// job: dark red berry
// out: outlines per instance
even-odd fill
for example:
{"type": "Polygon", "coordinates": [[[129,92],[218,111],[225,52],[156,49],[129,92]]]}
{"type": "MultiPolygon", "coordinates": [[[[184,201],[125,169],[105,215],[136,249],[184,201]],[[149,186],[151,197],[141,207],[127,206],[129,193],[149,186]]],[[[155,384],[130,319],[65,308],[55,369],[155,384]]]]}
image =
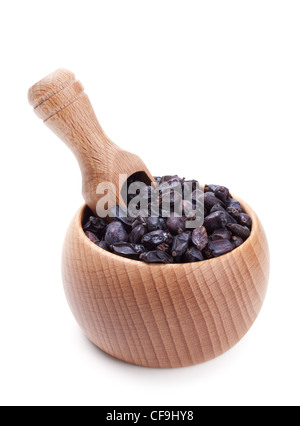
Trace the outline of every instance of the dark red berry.
{"type": "Polygon", "coordinates": [[[140,259],[146,262],[151,263],[159,263],[168,264],[173,263],[174,260],[173,259],[169,254],[163,251],[159,250],[153,250],[155,251],[151,251],[143,253],[140,255],[140,259]]]}
{"type": "Polygon", "coordinates": [[[247,227],[250,228],[252,227],[252,220],[250,216],[244,213],[239,213],[236,218],[239,224],[247,227]]]}
{"type": "Polygon", "coordinates": [[[237,218],[240,213],[238,210],[233,207],[228,207],[226,210],[228,213],[229,214],[234,218],[237,219],[237,218]]]}
{"type": "Polygon", "coordinates": [[[191,232],[185,232],[175,236],[173,240],[172,250],[171,250],[173,258],[174,257],[182,256],[186,251],[188,247],[190,239],[191,239],[191,232]]]}
{"type": "Polygon", "coordinates": [[[121,242],[127,242],[128,240],[128,235],[122,223],[118,221],[114,221],[109,224],[107,228],[105,236],[105,241],[109,248],[110,247],[115,244],[121,242]]]}
{"type": "Polygon", "coordinates": [[[201,227],[194,229],[192,233],[192,240],[193,244],[197,247],[198,250],[203,250],[206,246],[208,242],[208,237],[206,229],[204,226],[201,226],[201,227]]]}
{"type": "Polygon", "coordinates": [[[169,239],[168,233],[162,230],[157,230],[151,232],[144,235],[142,239],[142,244],[147,248],[150,250],[155,248],[159,245],[163,243],[168,243],[169,239]]]}
{"type": "MultiPolygon", "coordinates": [[[[227,209],[229,208],[233,208],[237,210],[240,213],[242,213],[243,210],[241,205],[240,202],[232,198],[228,198],[230,199],[226,200],[226,205],[227,209]]],[[[230,211],[229,212],[230,214],[230,211]]]]}
{"type": "Polygon", "coordinates": [[[236,248],[242,245],[244,241],[243,240],[242,238],[237,236],[233,236],[231,240],[231,241],[235,248],[236,248]]]}
{"type": "Polygon", "coordinates": [[[223,186],[218,186],[215,190],[215,196],[221,200],[224,204],[229,196],[229,189],[223,186]]]}
{"type": "Polygon", "coordinates": [[[146,222],[149,233],[150,232],[161,229],[166,230],[166,222],[163,218],[155,217],[148,217],[146,222]]]}
{"type": "Polygon", "coordinates": [[[204,225],[209,235],[213,233],[216,229],[222,228],[226,228],[225,227],[227,223],[226,215],[224,212],[218,211],[211,214],[204,219],[204,225]]]}
{"type": "Polygon", "coordinates": [[[138,260],[140,256],[145,250],[142,245],[136,245],[128,243],[126,243],[120,242],[122,243],[117,243],[112,246],[113,253],[121,256],[126,257],[133,259],[138,260]]]}
{"type": "Polygon", "coordinates": [[[95,243],[99,242],[99,238],[93,233],[89,231],[86,231],[85,233],[88,238],[94,243],[95,243]]]}
{"type": "Polygon", "coordinates": [[[233,244],[230,241],[226,240],[216,240],[218,241],[213,241],[209,242],[208,247],[207,246],[208,251],[212,256],[213,257],[218,257],[232,251],[234,248],[233,244]]]}
{"type": "Polygon", "coordinates": [[[186,252],[183,257],[183,261],[186,262],[195,262],[202,261],[204,258],[200,250],[199,250],[195,247],[190,247],[186,252]]]}
{"type": "Polygon", "coordinates": [[[83,228],[85,230],[83,231],[88,231],[93,233],[99,237],[97,238],[101,238],[106,228],[107,224],[103,218],[93,217],[95,216],[90,216],[89,220],[86,223],[83,228]]]}
{"type": "Polygon", "coordinates": [[[141,225],[147,226],[147,222],[145,218],[140,215],[138,215],[138,216],[134,221],[132,224],[132,229],[133,229],[137,226],[143,224],[141,225]]]}
{"type": "Polygon", "coordinates": [[[211,208],[210,213],[213,213],[217,211],[221,211],[226,212],[225,208],[223,207],[219,204],[216,204],[211,208]]]}
{"type": "Polygon", "coordinates": [[[114,220],[119,221],[125,226],[127,230],[132,227],[132,225],[135,219],[133,217],[129,217],[129,213],[127,209],[125,207],[118,205],[116,205],[112,207],[110,213],[111,216],[114,220]]]}
{"type": "Polygon", "coordinates": [[[147,232],[146,227],[141,224],[132,229],[132,230],[129,235],[129,242],[132,243],[136,244],[140,243],[142,238],[146,233],[147,232]]]}
{"type": "Polygon", "coordinates": [[[185,230],[185,221],[183,217],[178,217],[172,216],[168,218],[166,223],[167,225],[168,230],[174,235],[181,233],[185,230]]]}
{"type": "Polygon", "coordinates": [[[215,193],[210,192],[206,192],[204,195],[204,204],[205,208],[209,210],[210,211],[214,205],[219,204],[223,205],[223,202],[218,198],[213,194],[215,193]]]}
{"type": "Polygon", "coordinates": [[[230,231],[228,229],[224,228],[220,229],[218,229],[214,231],[214,232],[210,237],[211,240],[214,241],[224,239],[230,240],[232,235],[230,231]]]}
{"type": "Polygon", "coordinates": [[[242,238],[244,240],[246,240],[250,235],[250,231],[248,227],[237,224],[233,224],[229,223],[228,225],[227,223],[227,227],[232,233],[232,234],[242,238]]]}
{"type": "Polygon", "coordinates": [[[237,221],[232,215],[231,215],[226,211],[225,214],[227,223],[235,223],[236,225],[237,221]]]}

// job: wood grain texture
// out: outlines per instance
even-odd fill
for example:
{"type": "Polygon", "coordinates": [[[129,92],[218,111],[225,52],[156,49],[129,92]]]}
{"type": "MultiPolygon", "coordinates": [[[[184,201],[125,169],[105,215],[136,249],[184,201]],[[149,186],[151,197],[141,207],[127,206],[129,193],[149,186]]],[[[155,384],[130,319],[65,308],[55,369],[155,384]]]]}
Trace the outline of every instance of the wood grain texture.
{"type": "Polygon", "coordinates": [[[64,288],[71,309],[77,321],[89,339],[102,350],[124,361],[143,366],[165,368],[188,366],[204,362],[219,356],[236,344],[251,327],[261,309],[266,292],[269,274],[269,254],[267,240],[261,224],[255,213],[249,206],[242,202],[246,212],[253,218],[253,228],[250,238],[241,246],[231,253],[218,258],[196,263],[168,265],[152,265],[119,257],[103,250],[92,243],[85,235],[82,229],[82,222],[87,211],[86,205],[77,213],[71,224],[65,241],[62,264],[64,288]]]}
{"type": "MultiPolygon", "coordinates": [[[[119,196],[119,190],[124,180],[119,184],[119,174],[125,174],[129,176],[133,174],[143,172],[141,179],[149,183],[154,180],[146,166],[138,156],[121,149],[108,138],[100,126],[88,97],[84,92],[82,84],[75,79],[75,75],[69,71],[60,69],[37,83],[29,90],[28,97],[30,103],[34,108],[35,112],[55,134],[61,138],[74,153],[81,168],[83,185],[83,196],[90,209],[96,214],[96,207],[101,195],[96,193],[98,184],[104,182],[111,182],[115,185],[117,193],[117,203],[123,204],[119,196]]],[[[115,199],[110,200],[112,205],[116,204],[115,199]]]]}

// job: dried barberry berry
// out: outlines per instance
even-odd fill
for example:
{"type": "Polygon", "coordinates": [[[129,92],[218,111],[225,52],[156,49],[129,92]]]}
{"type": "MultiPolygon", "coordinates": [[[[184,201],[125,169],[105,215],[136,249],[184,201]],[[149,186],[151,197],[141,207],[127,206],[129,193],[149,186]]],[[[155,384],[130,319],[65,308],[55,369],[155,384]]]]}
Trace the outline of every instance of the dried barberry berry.
{"type": "Polygon", "coordinates": [[[183,216],[184,216],[191,220],[194,218],[195,218],[196,212],[196,211],[193,206],[193,205],[190,201],[184,200],[182,202],[182,212],[183,216]]]}
{"type": "Polygon", "coordinates": [[[214,191],[216,197],[220,199],[224,204],[229,196],[229,189],[223,186],[218,186],[217,188],[216,186],[215,193],[214,191]]]}
{"type": "Polygon", "coordinates": [[[165,219],[158,217],[148,217],[146,223],[146,227],[147,225],[148,232],[161,229],[162,230],[167,230],[166,221],[165,219]]]}
{"type": "Polygon", "coordinates": [[[188,249],[187,250],[183,257],[183,261],[186,262],[195,262],[202,261],[204,258],[202,252],[195,247],[192,247],[188,249]]]}
{"type": "Polygon", "coordinates": [[[99,242],[99,238],[93,233],[89,231],[86,231],[85,233],[88,238],[94,243],[95,243],[99,242]]]}
{"type": "Polygon", "coordinates": [[[140,256],[145,250],[142,245],[136,245],[129,243],[119,242],[121,243],[117,243],[112,246],[113,253],[121,256],[126,257],[137,260],[140,256]]]}
{"type": "Polygon", "coordinates": [[[227,223],[227,227],[232,233],[233,234],[240,237],[244,240],[246,240],[250,235],[250,231],[248,227],[237,224],[233,224],[229,223],[228,225],[227,223]]]}
{"type": "Polygon", "coordinates": [[[247,214],[243,213],[239,213],[236,218],[239,224],[245,226],[246,226],[251,229],[252,225],[252,221],[251,217],[247,214]]]}
{"type": "Polygon", "coordinates": [[[167,253],[163,251],[159,250],[155,250],[153,251],[145,252],[140,255],[140,259],[148,263],[158,263],[169,264],[174,262],[173,258],[167,253]]]}
{"type": "Polygon", "coordinates": [[[210,192],[206,192],[204,195],[204,205],[208,210],[212,210],[211,209],[214,205],[219,204],[223,205],[223,202],[218,198],[213,194],[215,193],[210,192]]]}
{"type": "Polygon", "coordinates": [[[118,221],[122,223],[128,231],[131,228],[133,223],[135,219],[134,218],[129,216],[129,214],[128,210],[124,207],[119,205],[116,205],[111,208],[110,215],[115,221],[118,221]]]}
{"type": "Polygon", "coordinates": [[[172,250],[171,250],[173,258],[174,257],[182,256],[186,251],[188,247],[190,239],[191,239],[191,232],[184,232],[180,234],[175,236],[173,240],[172,250]]]}
{"type": "Polygon", "coordinates": [[[225,208],[219,204],[216,204],[211,208],[210,213],[213,213],[217,211],[221,211],[226,212],[225,208]]]}
{"type": "Polygon", "coordinates": [[[230,231],[228,229],[224,228],[220,229],[218,229],[213,232],[213,233],[210,237],[211,240],[214,241],[224,239],[230,240],[232,235],[230,231]]]}
{"type": "Polygon", "coordinates": [[[231,241],[235,248],[236,248],[242,245],[244,241],[241,237],[235,236],[233,236],[231,240],[231,241]]]}
{"type": "Polygon", "coordinates": [[[136,226],[140,225],[147,226],[147,221],[143,216],[139,215],[137,217],[132,224],[132,228],[133,230],[136,226]]]}
{"type": "Polygon", "coordinates": [[[185,230],[185,221],[183,217],[178,217],[172,216],[168,218],[166,224],[169,231],[174,235],[181,233],[185,230]]]}
{"type": "MultiPolygon", "coordinates": [[[[226,200],[226,205],[227,209],[233,208],[237,210],[240,213],[242,213],[243,210],[241,205],[240,202],[232,198],[228,198],[230,199],[226,200]]],[[[230,214],[230,211],[229,212],[230,214]]]]}
{"type": "Polygon", "coordinates": [[[149,232],[150,232],[161,229],[160,218],[158,217],[148,217],[146,221],[147,228],[149,232]]]}
{"type": "Polygon", "coordinates": [[[128,240],[128,235],[122,223],[118,221],[116,221],[110,223],[107,228],[105,236],[105,241],[109,248],[110,247],[119,242],[127,242],[128,240]]]}
{"type": "Polygon", "coordinates": [[[194,229],[192,233],[192,240],[193,244],[197,247],[198,250],[203,250],[206,246],[208,242],[208,237],[206,229],[204,226],[201,226],[201,227],[194,229]]]}
{"type": "Polygon", "coordinates": [[[106,228],[107,224],[103,218],[96,217],[92,216],[91,215],[89,219],[83,227],[84,231],[88,231],[98,236],[98,238],[101,238],[106,228]]]}
{"type": "Polygon", "coordinates": [[[132,243],[137,244],[141,242],[142,238],[146,233],[147,231],[146,227],[141,224],[132,229],[132,230],[129,235],[129,242],[132,243]]]}
{"type": "Polygon", "coordinates": [[[226,228],[225,227],[227,223],[226,215],[224,212],[218,211],[211,214],[204,219],[204,225],[209,235],[213,233],[216,229],[222,228],[226,228]]]}
{"type": "Polygon", "coordinates": [[[169,239],[169,237],[168,233],[162,230],[157,230],[151,232],[144,235],[142,239],[142,243],[146,248],[150,249],[150,250],[163,243],[168,243],[169,239]]]}
{"type": "Polygon", "coordinates": [[[233,244],[228,240],[218,240],[216,241],[212,241],[208,243],[207,250],[212,256],[213,257],[218,257],[232,251],[234,248],[233,244]]]}
{"type": "Polygon", "coordinates": [[[226,219],[227,223],[232,223],[236,224],[237,222],[237,220],[226,211],[225,214],[226,219]]]}

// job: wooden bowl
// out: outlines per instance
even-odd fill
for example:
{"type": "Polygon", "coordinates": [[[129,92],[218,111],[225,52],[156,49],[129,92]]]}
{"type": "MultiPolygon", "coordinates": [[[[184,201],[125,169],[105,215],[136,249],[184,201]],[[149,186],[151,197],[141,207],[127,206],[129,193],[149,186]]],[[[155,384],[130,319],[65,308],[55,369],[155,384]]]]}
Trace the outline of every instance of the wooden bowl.
{"type": "Polygon", "coordinates": [[[110,355],[130,363],[143,366],[164,368],[190,366],[210,360],[224,353],[236,344],[246,333],[252,325],[261,309],[266,292],[269,274],[269,254],[267,240],[260,221],[252,209],[242,202],[245,211],[252,217],[253,225],[251,236],[244,244],[232,252],[221,257],[196,263],[165,265],[153,265],[120,257],[103,250],[91,242],[84,234],[82,224],[90,212],[86,205],[75,215],[67,234],[63,252],[63,282],[68,301],[75,318],[86,335],[94,344],[110,355]]]}

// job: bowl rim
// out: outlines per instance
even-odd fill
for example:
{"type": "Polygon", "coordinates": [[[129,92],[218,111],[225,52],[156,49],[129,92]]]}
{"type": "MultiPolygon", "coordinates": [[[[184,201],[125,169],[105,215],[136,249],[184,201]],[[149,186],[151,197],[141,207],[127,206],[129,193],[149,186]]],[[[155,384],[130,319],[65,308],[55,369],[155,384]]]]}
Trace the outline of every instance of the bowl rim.
{"type": "Polygon", "coordinates": [[[244,212],[250,216],[252,220],[252,226],[251,233],[247,240],[243,244],[232,251],[218,257],[197,262],[190,262],[166,264],[158,263],[156,264],[144,262],[120,256],[103,249],[94,243],[85,235],[82,224],[85,212],[89,207],[85,203],[76,214],[74,219],[76,224],[79,229],[79,236],[82,240],[84,244],[89,246],[92,250],[101,254],[111,260],[112,258],[115,262],[128,263],[128,265],[133,265],[145,268],[170,268],[174,269],[189,265],[197,266],[210,264],[212,266],[221,259],[228,260],[242,251],[247,250],[248,246],[251,245],[259,227],[259,221],[258,217],[252,208],[240,198],[233,195],[234,198],[240,202],[243,208],[244,212]]]}

